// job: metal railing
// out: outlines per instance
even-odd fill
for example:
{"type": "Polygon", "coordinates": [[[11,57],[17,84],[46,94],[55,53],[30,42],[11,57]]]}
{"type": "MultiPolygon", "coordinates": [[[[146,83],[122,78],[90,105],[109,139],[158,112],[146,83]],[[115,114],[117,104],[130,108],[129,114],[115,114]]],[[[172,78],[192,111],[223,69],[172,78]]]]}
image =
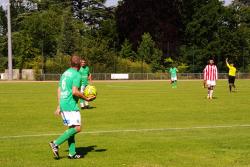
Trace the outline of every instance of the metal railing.
{"type": "MultiPolygon", "coordinates": [[[[170,75],[166,73],[128,73],[129,75],[129,79],[127,80],[168,80],[170,79],[170,75]]],[[[178,80],[193,80],[197,79],[198,80],[202,80],[203,78],[203,74],[201,73],[179,73],[177,74],[178,80]]],[[[36,77],[37,80],[46,81],[58,81],[60,78],[61,74],[42,74],[36,77]]],[[[111,80],[111,74],[113,73],[93,73],[92,76],[93,76],[93,80],[111,80]]],[[[250,73],[237,73],[236,78],[237,79],[250,79],[250,73]]],[[[228,74],[226,73],[219,73],[218,76],[219,79],[226,79],[228,78],[228,74]]]]}

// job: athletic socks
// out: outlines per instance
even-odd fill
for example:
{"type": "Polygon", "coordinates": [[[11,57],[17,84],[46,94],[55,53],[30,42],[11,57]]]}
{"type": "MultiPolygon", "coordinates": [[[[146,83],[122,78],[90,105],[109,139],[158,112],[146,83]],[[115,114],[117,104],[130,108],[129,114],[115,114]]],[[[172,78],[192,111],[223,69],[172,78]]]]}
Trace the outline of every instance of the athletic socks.
{"type": "Polygon", "coordinates": [[[75,135],[73,135],[71,136],[70,137],[68,140],[69,152],[70,155],[75,155],[76,153],[75,140],[75,135]]]}
{"type": "Polygon", "coordinates": [[[76,129],[75,128],[71,128],[67,130],[53,142],[58,146],[65,142],[67,140],[73,135],[77,133],[76,129]]]}
{"type": "Polygon", "coordinates": [[[210,99],[212,99],[213,95],[213,90],[210,90],[210,99]]]}

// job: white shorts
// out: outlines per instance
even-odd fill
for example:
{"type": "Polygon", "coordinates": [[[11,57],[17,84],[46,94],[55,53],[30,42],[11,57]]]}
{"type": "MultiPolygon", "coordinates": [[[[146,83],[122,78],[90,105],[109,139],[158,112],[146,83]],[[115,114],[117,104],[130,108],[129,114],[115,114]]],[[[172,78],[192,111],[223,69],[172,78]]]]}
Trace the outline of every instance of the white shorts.
{"type": "Polygon", "coordinates": [[[82,85],[80,89],[80,92],[83,93],[85,88],[87,87],[83,85],[82,85]]]}
{"type": "Polygon", "coordinates": [[[171,77],[171,81],[177,81],[177,76],[175,77],[171,77]]]}
{"type": "Polygon", "coordinates": [[[61,115],[63,120],[64,125],[66,126],[81,125],[81,116],[79,111],[63,111],[62,113],[61,111],[61,115]]]}
{"type": "Polygon", "coordinates": [[[216,84],[216,81],[214,80],[207,80],[206,83],[208,87],[213,86],[217,85],[216,84]]]}

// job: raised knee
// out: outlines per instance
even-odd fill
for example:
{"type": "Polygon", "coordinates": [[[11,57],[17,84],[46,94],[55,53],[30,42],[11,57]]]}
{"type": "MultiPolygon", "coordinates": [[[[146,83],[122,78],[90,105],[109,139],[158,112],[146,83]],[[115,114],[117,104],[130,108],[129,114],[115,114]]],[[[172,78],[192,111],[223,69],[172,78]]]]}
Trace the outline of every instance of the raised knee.
{"type": "Polygon", "coordinates": [[[77,133],[81,132],[81,127],[80,126],[76,126],[75,128],[77,132],[77,133]]]}

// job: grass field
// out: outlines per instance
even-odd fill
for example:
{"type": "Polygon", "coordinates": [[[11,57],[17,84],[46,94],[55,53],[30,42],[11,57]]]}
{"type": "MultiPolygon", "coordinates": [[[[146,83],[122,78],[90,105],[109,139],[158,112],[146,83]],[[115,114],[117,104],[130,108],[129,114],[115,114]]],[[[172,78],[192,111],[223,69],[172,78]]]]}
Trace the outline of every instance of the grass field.
{"type": "Polygon", "coordinates": [[[166,167],[250,167],[250,80],[237,80],[238,92],[229,94],[226,80],[218,81],[215,93],[215,100],[206,100],[206,89],[202,88],[201,81],[180,81],[177,89],[171,89],[169,82],[98,82],[94,84],[98,89],[98,98],[90,104],[94,107],[88,110],[82,110],[83,124],[83,132],[76,135],[77,151],[85,155],[83,159],[77,160],[67,160],[67,143],[63,144],[60,149],[61,160],[54,160],[48,142],[54,139],[65,130],[60,118],[54,116],[53,113],[56,107],[56,91],[57,83],[14,83],[0,82],[0,166],[7,167],[47,167],[51,166],[70,167],[166,167]]]}

